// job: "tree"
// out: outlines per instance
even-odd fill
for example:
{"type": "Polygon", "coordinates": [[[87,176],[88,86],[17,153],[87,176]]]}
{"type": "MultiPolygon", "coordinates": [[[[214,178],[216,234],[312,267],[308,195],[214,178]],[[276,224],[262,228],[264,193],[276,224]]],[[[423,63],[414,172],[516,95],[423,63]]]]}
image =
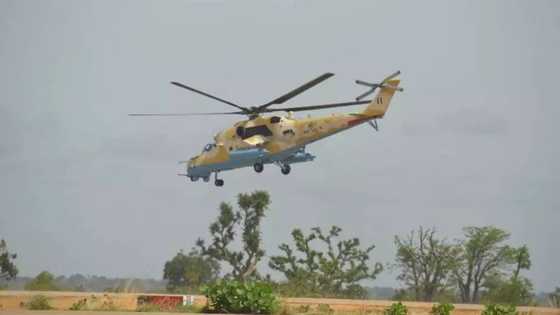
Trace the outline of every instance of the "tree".
{"type": "Polygon", "coordinates": [[[292,234],[296,252],[287,244],[282,244],[278,247],[284,255],[270,257],[269,268],[282,272],[296,292],[300,294],[319,294],[325,296],[354,297],[365,297],[367,291],[358,283],[362,280],[369,279],[373,280],[383,269],[381,264],[377,263],[369,267],[370,254],[375,247],[374,244],[365,249],[361,249],[359,239],[355,238],[344,240],[336,240],[340,235],[341,231],[340,227],[332,226],[327,235],[318,227],[313,228],[311,233],[307,236],[299,229],[293,229],[292,234]],[[320,241],[319,246],[314,247],[312,243],[320,241]],[[325,247],[326,251],[315,249],[325,247]]]}
{"type": "Polygon", "coordinates": [[[453,269],[453,276],[458,286],[461,300],[466,303],[475,303],[479,301],[481,288],[488,276],[503,273],[504,268],[509,265],[511,256],[511,248],[503,243],[509,238],[510,234],[498,228],[491,226],[483,227],[468,227],[464,228],[465,239],[460,241],[458,245],[459,254],[457,258],[457,263],[453,269]]]}
{"type": "Polygon", "coordinates": [[[38,291],[55,291],[60,289],[55,285],[54,281],[54,277],[50,272],[44,271],[40,273],[33,279],[24,286],[25,290],[38,291]]]}
{"type": "Polygon", "coordinates": [[[216,279],[219,273],[219,264],[212,258],[203,256],[197,251],[193,249],[188,255],[184,255],[183,251],[179,251],[171,260],[166,262],[164,267],[163,278],[168,280],[167,290],[173,292],[184,290],[188,292],[196,292],[201,285],[206,284],[216,279]]]}
{"type": "Polygon", "coordinates": [[[417,232],[413,231],[405,238],[395,237],[395,244],[397,248],[396,262],[395,266],[400,269],[400,273],[397,279],[403,282],[414,295],[414,300],[432,301],[437,294],[443,292],[449,285],[449,279],[455,262],[455,258],[457,254],[457,248],[443,240],[437,239],[435,229],[425,229],[420,227],[417,232]]]}
{"type": "Polygon", "coordinates": [[[508,278],[506,273],[496,272],[486,279],[483,286],[487,289],[482,299],[490,303],[502,303],[514,305],[527,305],[531,303],[533,299],[533,286],[530,280],[519,275],[521,271],[530,269],[531,263],[528,246],[524,245],[519,248],[511,248],[509,252],[508,263],[513,267],[511,275],[508,278]]]}
{"type": "Polygon", "coordinates": [[[2,239],[0,242],[0,280],[5,280],[3,279],[9,280],[15,278],[18,272],[18,270],[13,261],[13,260],[17,258],[17,255],[9,252],[7,247],[7,243],[2,239]]]}
{"type": "Polygon", "coordinates": [[[212,237],[211,243],[207,246],[202,239],[198,239],[196,244],[200,248],[202,255],[212,258],[218,261],[223,261],[229,264],[232,269],[231,274],[226,275],[242,281],[250,277],[258,277],[257,269],[257,265],[265,253],[262,248],[260,230],[260,224],[270,203],[270,198],[268,193],[264,191],[256,191],[250,194],[238,194],[238,205],[240,210],[234,212],[232,206],[222,201],[220,207],[220,214],[216,221],[210,225],[210,233],[212,237]],[[232,247],[237,229],[241,229],[241,234],[242,250],[238,251],[233,250],[232,247]]]}
{"type": "Polygon", "coordinates": [[[529,270],[531,266],[530,254],[529,253],[528,246],[524,245],[517,249],[513,249],[510,254],[511,255],[511,259],[514,265],[514,269],[512,277],[514,279],[518,279],[520,271],[524,269],[525,270],[529,270]]]}

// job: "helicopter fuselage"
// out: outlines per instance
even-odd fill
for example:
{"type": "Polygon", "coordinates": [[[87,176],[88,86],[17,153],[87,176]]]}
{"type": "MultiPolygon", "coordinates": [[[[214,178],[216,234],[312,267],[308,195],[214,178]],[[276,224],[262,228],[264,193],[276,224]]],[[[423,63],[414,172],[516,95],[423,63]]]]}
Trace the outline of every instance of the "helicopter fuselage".
{"type": "Polygon", "coordinates": [[[187,164],[187,176],[194,180],[201,178],[208,180],[211,173],[240,168],[254,166],[256,171],[265,164],[275,163],[285,170],[287,165],[311,161],[316,157],[304,151],[306,145],[381,116],[373,114],[358,113],[356,114],[333,114],[329,116],[297,119],[287,116],[272,116],[268,117],[260,116],[250,120],[242,121],[216,135],[214,143],[206,145],[202,153],[190,159],[187,164]]]}

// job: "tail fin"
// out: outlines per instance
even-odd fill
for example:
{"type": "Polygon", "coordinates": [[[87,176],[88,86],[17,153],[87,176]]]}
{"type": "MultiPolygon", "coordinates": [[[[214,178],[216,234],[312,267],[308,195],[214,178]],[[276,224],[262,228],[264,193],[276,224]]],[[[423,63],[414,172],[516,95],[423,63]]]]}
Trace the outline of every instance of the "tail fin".
{"type": "Polygon", "coordinates": [[[388,81],[382,86],[377,94],[372,101],[361,114],[369,116],[382,117],[386,112],[393,96],[397,90],[400,80],[396,79],[388,81]]]}

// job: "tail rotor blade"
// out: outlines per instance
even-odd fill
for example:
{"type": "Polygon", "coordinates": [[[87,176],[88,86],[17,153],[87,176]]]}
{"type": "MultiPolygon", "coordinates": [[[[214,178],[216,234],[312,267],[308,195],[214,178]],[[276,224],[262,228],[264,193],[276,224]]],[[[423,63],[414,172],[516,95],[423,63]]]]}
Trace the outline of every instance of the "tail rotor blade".
{"type": "Polygon", "coordinates": [[[385,78],[382,82],[382,84],[387,82],[391,80],[399,75],[400,75],[400,73],[402,72],[398,71],[389,76],[385,78]]]}

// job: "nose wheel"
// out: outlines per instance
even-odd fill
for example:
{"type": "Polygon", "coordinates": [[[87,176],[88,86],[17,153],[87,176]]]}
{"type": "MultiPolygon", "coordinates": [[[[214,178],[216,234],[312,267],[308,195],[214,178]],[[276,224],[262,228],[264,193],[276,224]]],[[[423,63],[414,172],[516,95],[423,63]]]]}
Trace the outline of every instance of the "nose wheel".
{"type": "Polygon", "coordinates": [[[264,167],[263,163],[261,162],[257,162],[254,164],[254,168],[255,172],[260,173],[263,171],[264,167]]]}
{"type": "Polygon", "coordinates": [[[289,174],[291,170],[291,166],[288,164],[283,164],[281,167],[281,173],[285,175],[288,175],[289,174]]]}
{"type": "Polygon", "coordinates": [[[216,171],[215,176],[215,180],[214,182],[215,186],[220,187],[224,185],[224,181],[223,179],[219,179],[218,177],[218,173],[216,171]]]}

